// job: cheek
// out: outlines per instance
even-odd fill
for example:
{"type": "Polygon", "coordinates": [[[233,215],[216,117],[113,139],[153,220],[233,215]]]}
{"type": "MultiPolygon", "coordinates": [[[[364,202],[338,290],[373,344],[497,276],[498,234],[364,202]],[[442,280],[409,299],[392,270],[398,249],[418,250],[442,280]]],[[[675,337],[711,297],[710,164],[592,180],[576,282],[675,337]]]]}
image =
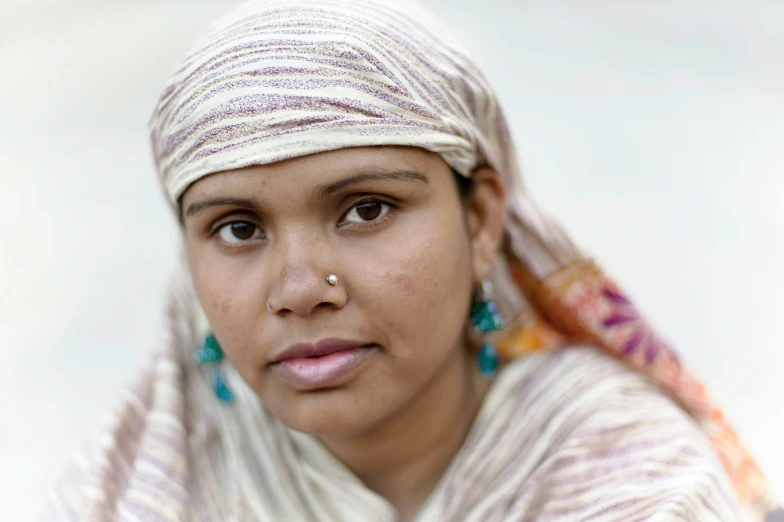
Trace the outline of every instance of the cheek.
{"type": "Polygon", "coordinates": [[[231,360],[242,360],[242,353],[232,353],[231,346],[242,346],[242,340],[252,337],[253,325],[258,325],[259,309],[264,303],[258,298],[260,278],[254,277],[250,267],[237,266],[222,260],[212,258],[208,251],[199,253],[191,253],[191,267],[196,293],[213,331],[222,342],[231,360]]]}
{"type": "Polygon", "coordinates": [[[458,341],[467,316],[471,290],[470,248],[461,220],[425,218],[397,228],[394,235],[357,258],[362,266],[352,270],[357,276],[356,300],[366,316],[379,324],[382,331],[389,336],[388,342],[393,355],[402,359],[419,358],[426,352],[439,359],[458,341]]]}

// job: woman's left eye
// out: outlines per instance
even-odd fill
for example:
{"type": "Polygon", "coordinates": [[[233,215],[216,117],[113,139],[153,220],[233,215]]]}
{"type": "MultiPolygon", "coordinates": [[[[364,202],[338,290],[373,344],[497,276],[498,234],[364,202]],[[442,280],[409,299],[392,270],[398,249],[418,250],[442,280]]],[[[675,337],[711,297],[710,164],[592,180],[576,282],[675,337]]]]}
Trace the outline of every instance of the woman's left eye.
{"type": "Polygon", "coordinates": [[[354,223],[361,224],[376,221],[386,216],[390,209],[390,205],[381,201],[374,200],[361,202],[352,207],[346,215],[343,221],[349,223],[354,223]]]}

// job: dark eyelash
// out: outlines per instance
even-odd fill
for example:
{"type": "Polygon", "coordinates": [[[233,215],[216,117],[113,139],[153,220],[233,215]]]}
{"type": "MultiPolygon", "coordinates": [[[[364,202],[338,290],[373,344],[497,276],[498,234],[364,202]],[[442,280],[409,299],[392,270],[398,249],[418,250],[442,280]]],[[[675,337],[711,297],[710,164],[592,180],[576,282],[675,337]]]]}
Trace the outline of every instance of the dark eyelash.
{"type": "Polygon", "coordinates": [[[398,208],[395,204],[387,200],[376,197],[367,197],[358,200],[352,204],[352,205],[349,209],[349,211],[365,203],[378,203],[386,205],[392,208],[398,208]]]}
{"type": "Polygon", "coordinates": [[[219,224],[213,227],[211,231],[208,233],[208,237],[212,237],[218,233],[221,229],[229,225],[239,223],[243,223],[261,229],[257,225],[249,221],[245,220],[230,220],[232,221],[227,221],[219,224]]]}
{"type": "Polygon", "coordinates": [[[366,203],[378,203],[387,206],[391,208],[398,208],[395,204],[386,200],[375,197],[369,197],[355,201],[351,206],[344,214],[345,215],[356,208],[366,203]]]}

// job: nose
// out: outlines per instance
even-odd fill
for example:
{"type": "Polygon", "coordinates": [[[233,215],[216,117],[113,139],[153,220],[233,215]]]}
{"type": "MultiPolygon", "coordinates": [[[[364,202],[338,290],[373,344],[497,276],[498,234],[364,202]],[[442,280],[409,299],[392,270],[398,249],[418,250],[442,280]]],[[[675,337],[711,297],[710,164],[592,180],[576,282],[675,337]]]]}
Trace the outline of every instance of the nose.
{"type": "Polygon", "coordinates": [[[291,234],[290,237],[281,238],[272,246],[273,251],[268,259],[270,269],[279,274],[274,280],[269,291],[267,307],[270,312],[280,316],[291,313],[305,317],[318,309],[331,308],[337,309],[343,307],[347,300],[346,286],[339,272],[331,261],[335,256],[326,238],[303,234],[291,234]],[[336,275],[338,280],[336,285],[330,284],[327,278],[331,275],[336,275]]]}

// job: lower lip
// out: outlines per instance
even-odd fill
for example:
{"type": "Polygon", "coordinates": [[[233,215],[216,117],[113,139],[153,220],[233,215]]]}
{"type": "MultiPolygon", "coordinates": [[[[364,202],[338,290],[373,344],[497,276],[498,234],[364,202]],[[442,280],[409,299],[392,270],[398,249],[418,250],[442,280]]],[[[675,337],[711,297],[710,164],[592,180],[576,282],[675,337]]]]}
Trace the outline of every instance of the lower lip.
{"type": "Polygon", "coordinates": [[[269,366],[293,385],[304,388],[315,388],[333,385],[340,379],[348,374],[360,365],[371,355],[375,348],[374,346],[366,346],[337,352],[321,357],[288,359],[269,366]]]}

